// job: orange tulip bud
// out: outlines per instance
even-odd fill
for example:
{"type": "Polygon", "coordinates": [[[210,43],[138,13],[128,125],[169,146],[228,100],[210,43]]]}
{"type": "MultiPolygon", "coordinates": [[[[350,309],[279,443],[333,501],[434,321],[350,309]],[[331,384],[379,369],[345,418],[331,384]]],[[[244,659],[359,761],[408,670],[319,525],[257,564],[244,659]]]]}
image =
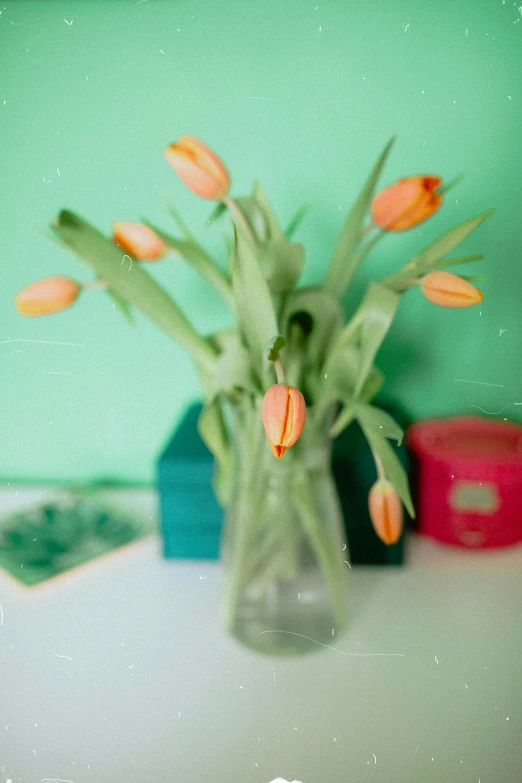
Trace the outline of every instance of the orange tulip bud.
{"type": "Polygon", "coordinates": [[[431,302],[441,306],[454,308],[471,306],[480,302],[484,299],[482,292],[468,281],[452,273],[440,270],[432,272],[426,275],[421,282],[421,289],[425,297],[431,302]]]}
{"type": "Polygon", "coordinates": [[[181,136],[177,143],[173,143],[165,150],[164,154],[167,161],[180,177],[187,187],[200,197],[215,200],[220,200],[227,194],[230,184],[229,175],[223,163],[207,146],[200,141],[189,136],[181,136]]]}
{"type": "Polygon", "coordinates": [[[398,494],[391,483],[385,479],[381,479],[374,483],[369,494],[369,511],[373,526],[378,536],[385,544],[389,545],[397,542],[402,532],[403,516],[402,506],[400,498],[398,494]]]}
{"type": "Polygon", "coordinates": [[[166,245],[156,233],[146,225],[138,223],[118,222],[113,224],[114,241],[126,252],[137,259],[144,261],[153,261],[160,258],[166,253],[167,249],[166,245]]]}
{"type": "Polygon", "coordinates": [[[262,419],[271,450],[276,457],[280,458],[288,447],[293,446],[301,435],[305,424],[306,414],[306,404],[302,394],[297,388],[281,384],[275,384],[269,388],[265,394],[262,405],[262,419]]]}
{"type": "Polygon", "coordinates": [[[75,301],[80,291],[80,285],[68,278],[55,276],[40,280],[29,285],[20,291],[14,299],[15,305],[20,314],[26,316],[35,316],[48,314],[59,311],[68,307],[75,301]]]}
{"type": "Polygon", "coordinates": [[[372,218],[375,224],[381,228],[390,231],[398,231],[408,229],[423,221],[435,212],[442,202],[442,195],[435,193],[436,188],[440,186],[442,180],[436,176],[416,176],[402,179],[377,194],[373,199],[371,207],[372,218]]]}

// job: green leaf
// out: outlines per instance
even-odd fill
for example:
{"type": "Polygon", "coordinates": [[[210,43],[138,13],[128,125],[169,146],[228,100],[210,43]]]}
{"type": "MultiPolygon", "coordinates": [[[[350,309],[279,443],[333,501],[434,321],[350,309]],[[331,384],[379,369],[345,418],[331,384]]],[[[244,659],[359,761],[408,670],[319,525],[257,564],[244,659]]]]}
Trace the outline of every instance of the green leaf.
{"type": "Polygon", "coordinates": [[[197,267],[199,259],[198,248],[191,239],[179,239],[164,231],[151,222],[144,218],[142,218],[142,223],[146,225],[154,231],[165,243],[170,248],[175,251],[177,255],[181,256],[187,260],[191,260],[194,256],[194,265],[197,267]]]}
{"type": "Polygon", "coordinates": [[[349,399],[353,398],[357,379],[357,375],[360,364],[360,351],[354,344],[348,344],[339,348],[336,352],[334,362],[329,363],[328,371],[323,374],[324,378],[322,385],[327,392],[336,390],[339,394],[339,398],[349,399]]]}
{"type": "MultiPolygon", "coordinates": [[[[333,375],[331,386],[324,389],[325,403],[333,398],[338,399],[343,403],[344,407],[332,426],[330,433],[331,437],[336,437],[354,419],[359,408],[372,407],[366,405],[377,393],[383,384],[384,378],[382,372],[375,367],[372,367],[364,384],[357,398],[354,395],[357,372],[360,362],[360,353],[354,346],[346,346],[342,353],[343,360],[336,363],[332,369],[333,375]]],[[[327,380],[330,381],[330,373],[327,380]]]]}
{"type": "Polygon", "coordinates": [[[277,335],[276,337],[272,338],[267,347],[267,351],[266,355],[269,361],[274,361],[278,358],[279,352],[286,344],[285,338],[281,335],[277,335]]]}
{"type": "Polygon", "coordinates": [[[116,305],[122,313],[128,322],[133,326],[135,326],[135,321],[130,308],[129,304],[126,300],[122,298],[115,292],[108,288],[106,292],[116,305]]]}
{"type": "Polygon", "coordinates": [[[451,258],[452,259],[447,259],[436,262],[430,270],[431,272],[435,269],[443,269],[461,264],[473,262],[479,260],[481,260],[485,257],[481,254],[475,254],[471,255],[451,258]]]}
{"type": "Polygon", "coordinates": [[[373,364],[376,355],[391,325],[400,299],[399,295],[380,284],[371,282],[361,307],[363,314],[363,319],[360,348],[361,352],[361,360],[354,395],[358,396],[367,378],[373,364]]]}
{"type": "Polygon", "coordinates": [[[269,235],[268,225],[263,212],[255,201],[253,197],[239,197],[235,199],[236,205],[240,210],[254,235],[261,244],[268,239],[269,235]]]}
{"type": "Polygon", "coordinates": [[[70,252],[70,249],[68,245],[60,239],[60,238],[56,233],[50,232],[37,226],[38,227],[32,227],[34,231],[47,240],[55,244],[62,249],[70,252]]]}
{"type": "Polygon", "coordinates": [[[259,253],[259,263],[270,290],[276,294],[293,290],[300,277],[304,262],[304,248],[301,244],[289,242],[285,240],[278,239],[265,242],[261,247],[259,253]]]}
{"type": "Polygon", "coordinates": [[[227,211],[227,206],[222,202],[218,202],[217,204],[206,221],[206,225],[209,226],[223,215],[227,211]]]}
{"type": "Polygon", "coordinates": [[[462,181],[466,175],[464,171],[453,178],[454,179],[446,183],[442,183],[439,187],[435,189],[435,193],[437,193],[441,195],[445,194],[462,181]]]}
{"type": "Polygon", "coordinates": [[[306,339],[305,346],[311,367],[319,371],[330,347],[340,330],[343,322],[343,315],[338,299],[327,291],[321,286],[310,286],[301,288],[292,292],[287,296],[281,318],[281,333],[288,338],[290,325],[294,322],[299,323],[306,339]]]}
{"type": "Polygon", "coordinates": [[[267,362],[265,354],[267,344],[279,331],[276,317],[267,282],[264,278],[253,249],[234,225],[234,248],[232,258],[232,284],[237,310],[240,329],[246,344],[250,351],[252,363],[259,378],[263,379],[267,369],[267,362]]]}
{"type": "Polygon", "coordinates": [[[372,282],[369,286],[362,302],[355,314],[339,333],[327,357],[323,367],[323,372],[334,380],[339,374],[350,367],[351,378],[353,374],[353,357],[359,355],[359,365],[353,391],[354,398],[359,396],[365,384],[371,370],[377,352],[392,322],[399,300],[399,295],[381,284],[372,282]],[[353,353],[355,343],[360,347],[357,354],[353,353]]]}
{"type": "Polygon", "coordinates": [[[356,201],[352,207],[348,215],[332,257],[326,278],[325,285],[328,291],[341,298],[355,271],[357,258],[353,253],[360,237],[361,227],[372,197],[378,179],[395,139],[393,136],[387,144],[373,168],[356,201]]]}
{"type": "Polygon", "coordinates": [[[206,402],[198,418],[197,427],[200,436],[216,460],[212,482],[215,494],[222,508],[226,508],[230,502],[233,486],[234,460],[225,425],[219,399],[216,397],[206,402]]]}
{"type": "Polygon", "coordinates": [[[363,419],[358,417],[359,422],[370,445],[380,459],[386,476],[393,485],[398,493],[412,518],[415,518],[415,513],[409,489],[407,474],[391,446],[385,438],[376,430],[371,427],[367,426],[363,419]]]}
{"type": "Polygon", "coordinates": [[[301,206],[291,220],[286,229],[284,233],[286,238],[290,240],[301,223],[306,214],[310,207],[309,203],[301,206]]]}
{"type": "Polygon", "coordinates": [[[357,381],[357,375],[361,362],[359,350],[352,345],[347,345],[339,354],[338,359],[327,374],[327,378],[324,379],[324,390],[328,393],[333,390],[337,392],[339,399],[353,401],[369,402],[378,392],[384,382],[384,375],[376,367],[372,367],[356,400],[354,395],[357,381]]]}
{"type": "MultiPolygon", "coordinates": [[[[224,347],[217,359],[214,372],[210,375],[206,390],[207,402],[211,402],[220,392],[227,392],[237,388],[259,392],[252,370],[250,355],[240,340],[239,333],[235,329],[228,331],[224,347]]],[[[223,332],[220,337],[223,341],[223,332]]]]}
{"type": "Polygon", "coordinates": [[[426,274],[433,271],[446,269],[455,266],[483,259],[483,255],[479,254],[457,257],[434,262],[429,268],[424,268],[423,270],[413,271],[411,265],[407,265],[401,270],[383,281],[382,283],[393,290],[402,290],[403,284],[407,284],[413,279],[418,279],[422,277],[426,274]]]}
{"type": "Polygon", "coordinates": [[[163,241],[169,247],[192,265],[197,272],[213,285],[227,303],[234,309],[235,304],[231,284],[228,278],[219,268],[211,257],[193,240],[184,240],[178,239],[158,228],[155,225],[144,219],[142,222],[153,230],[163,241]]]}
{"type": "Polygon", "coordinates": [[[98,276],[107,281],[109,288],[121,298],[139,309],[167,334],[189,351],[203,370],[207,372],[213,368],[215,360],[215,354],[211,347],[193,328],[174,302],[168,295],[139,264],[135,262],[114,243],[106,238],[81,218],[69,211],[64,210],[59,213],[52,227],[57,236],[74,252],[96,271],[98,276]]]}
{"type": "Polygon", "coordinates": [[[267,226],[268,235],[267,236],[268,239],[283,239],[284,236],[280,226],[269,204],[268,200],[259,183],[256,183],[254,187],[252,198],[263,215],[267,226]]]}
{"type": "Polygon", "coordinates": [[[237,344],[238,338],[238,332],[237,328],[229,328],[212,334],[206,337],[205,339],[218,354],[220,354],[237,344]]]}
{"type": "Polygon", "coordinates": [[[359,342],[359,335],[362,325],[364,314],[361,304],[357,311],[338,333],[325,360],[322,370],[325,375],[328,374],[328,377],[335,375],[335,365],[342,366],[343,358],[342,354],[348,348],[359,342]]]}
{"type": "Polygon", "coordinates": [[[171,200],[167,200],[167,210],[176,223],[178,227],[187,240],[192,241],[194,238],[190,231],[186,225],[178,212],[170,201],[171,200]]]}
{"type": "Polygon", "coordinates": [[[450,252],[457,246],[488,217],[496,210],[492,209],[466,221],[451,229],[433,242],[413,258],[406,268],[421,272],[429,270],[446,255],[450,252]]]}
{"type": "Polygon", "coordinates": [[[367,378],[359,395],[358,399],[362,402],[368,403],[375,397],[382,387],[384,382],[384,375],[377,367],[373,366],[367,378]]]}
{"type": "Polygon", "coordinates": [[[343,400],[344,404],[344,407],[335,420],[330,429],[329,433],[330,437],[335,438],[355,419],[355,406],[348,400],[343,400]]]}
{"type": "Polygon", "coordinates": [[[395,439],[400,446],[405,435],[402,429],[397,423],[389,414],[376,406],[358,403],[354,406],[356,416],[368,427],[374,430],[378,430],[383,437],[388,438],[395,439]]]}
{"type": "Polygon", "coordinates": [[[467,280],[467,281],[472,283],[479,282],[485,282],[488,280],[487,276],[473,276],[459,275],[462,279],[467,280]]]}
{"type": "Polygon", "coordinates": [[[315,396],[314,391],[314,374],[310,365],[310,358],[306,351],[306,339],[300,327],[294,324],[290,327],[282,358],[287,385],[300,389],[304,396],[307,405],[311,405],[310,398],[315,396]]]}

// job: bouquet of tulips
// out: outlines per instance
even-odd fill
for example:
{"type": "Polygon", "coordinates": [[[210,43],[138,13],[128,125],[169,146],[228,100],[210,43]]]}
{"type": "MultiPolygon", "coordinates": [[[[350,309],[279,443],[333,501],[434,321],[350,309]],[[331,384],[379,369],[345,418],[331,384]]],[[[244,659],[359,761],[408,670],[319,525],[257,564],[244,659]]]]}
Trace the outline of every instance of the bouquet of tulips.
{"type": "Polygon", "coordinates": [[[20,314],[34,317],[70,307],[82,291],[102,287],[130,319],[132,306],[143,313],[193,355],[205,389],[205,402],[198,424],[199,432],[216,459],[213,486],[224,509],[229,505],[234,482],[231,449],[222,402],[239,403],[244,397],[260,400],[263,425],[274,459],[279,459],[301,438],[309,408],[329,416],[329,434],[334,438],[355,419],[362,428],[375,459],[377,479],[369,495],[369,510],[377,535],[388,544],[397,541],[402,529],[402,502],[414,516],[407,477],[387,439],[402,440],[403,433],[395,420],[371,402],[384,381],[373,361],[390,327],[402,295],[416,288],[431,302],[442,307],[466,307],[482,301],[482,294],[470,280],[447,271],[449,267],[480,259],[482,255],[448,256],[492,211],[488,211],[461,223],[412,256],[403,266],[377,282],[371,282],[354,316],[345,324],[340,301],[366,256],[388,233],[408,230],[433,215],[442,205],[445,193],[455,182],[443,185],[438,175],[409,176],[375,193],[377,183],[394,140],[388,141],[347,216],[320,285],[298,287],[304,263],[304,247],[292,239],[306,211],[301,207],[284,231],[258,183],[249,196],[233,198],[230,194],[230,178],[224,163],[205,145],[193,137],[183,136],[165,150],[165,159],[195,195],[217,202],[209,219],[212,223],[228,210],[231,221],[226,270],[206,251],[173,208],[171,212],[177,226],[175,236],[149,223],[114,222],[112,238],[105,236],[76,214],[63,209],[51,225],[54,239],[73,252],[93,270],[95,278],[82,284],[65,277],[51,277],[28,285],[14,299],[20,314]],[[206,337],[198,334],[176,304],[145,269],[147,263],[160,260],[172,252],[194,266],[231,308],[237,326],[206,337]]]}

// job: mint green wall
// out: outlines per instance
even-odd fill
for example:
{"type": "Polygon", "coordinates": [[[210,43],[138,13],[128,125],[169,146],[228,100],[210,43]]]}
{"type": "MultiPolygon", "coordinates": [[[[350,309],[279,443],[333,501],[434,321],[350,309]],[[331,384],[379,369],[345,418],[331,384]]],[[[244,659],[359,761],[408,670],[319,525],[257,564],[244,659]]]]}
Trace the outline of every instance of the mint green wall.
{"type": "MultiPolygon", "coordinates": [[[[314,205],[298,235],[307,247],[306,282],[319,280],[345,213],[385,141],[395,132],[399,136],[381,185],[410,173],[438,173],[448,179],[464,169],[469,175],[447,199],[442,213],[410,233],[391,237],[372,256],[354,291],[360,292],[366,278],[384,275],[448,227],[495,205],[497,212],[461,247],[464,252],[485,252],[486,259],[465,272],[487,275],[484,305],[464,311],[439,310],[413,292],[405,299],[378,363],[388,374],[386,396],[401,403],[415,417],[484,410],[512,420],[522,420],[521,337],[522,258],[520,248],[520,130],[522,126],[522,16],[513,0],[355,2],[351,0],[239,0],[68,2],[6,2],[0,17],[0,159],[2,196],[0,244],[0,479],[11,480],[114,478],[148,482],[154,478],[154,459],[187,404],[200,394],[190,357],[140,317],[132,330],[102,292],[87,294],[69,311],[46,318],[24,319],[13,310],[12,297],[29,281],[56,273],[87,280],[88,268],[36,233],[63,207],[71,208],[108,233],[113,221],[148,218],[170,229],[162,204],[168,193],[209,248],[224,257],[221,229],[200,229],[211,207],[186,191],[162,158],[162,149],[184,132],[199,137],[214,148],[231,169],[235,195],[246,193],[258,175],[284,222],[304,200],[314,205]]],[[[170,260],[153,269],[201,331],[212,331],[230,324],[224,305],[182,261],[170,260]]]]}

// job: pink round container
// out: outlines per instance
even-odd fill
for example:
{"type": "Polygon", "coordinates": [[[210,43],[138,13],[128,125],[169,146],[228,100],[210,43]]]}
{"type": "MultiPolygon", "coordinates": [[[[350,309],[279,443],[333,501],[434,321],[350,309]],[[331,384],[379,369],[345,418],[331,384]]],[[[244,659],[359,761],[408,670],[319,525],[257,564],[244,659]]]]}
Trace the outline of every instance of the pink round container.
{"type": "Polygon", "coordinates": [[[417,512],[419,532],[447,544],[471,548],[491,548],[512,545],[522,541],[522,426],[474,416],[465,416],[449,419],[420,422],[410,427],[407,433],[407,443],[416,456],[418,465],[417,512]]]}

